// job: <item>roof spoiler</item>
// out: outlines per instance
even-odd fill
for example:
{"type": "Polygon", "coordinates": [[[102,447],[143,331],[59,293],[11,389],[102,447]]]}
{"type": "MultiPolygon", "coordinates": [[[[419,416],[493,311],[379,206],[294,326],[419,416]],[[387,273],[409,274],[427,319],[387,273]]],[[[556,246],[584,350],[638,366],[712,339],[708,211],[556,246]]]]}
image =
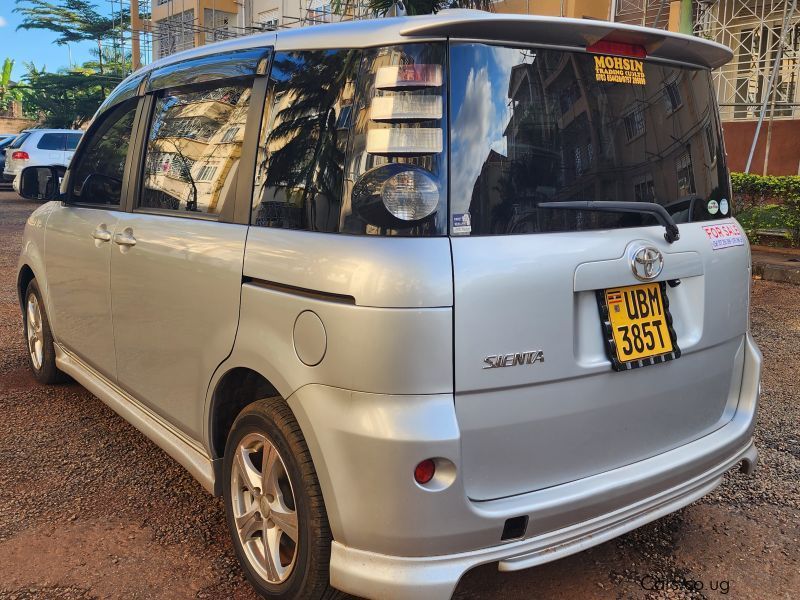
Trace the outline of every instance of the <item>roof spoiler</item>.
{"type": "Polygon", "coordinates": [[[410,36],[444,37],[501,42],[535,44],[579,48],[585,48],[601,40],[641,46],[645,48],[648,57],[679,62],[703,67],[716,68],[728,63],[733,57],[731,49],[721,44],[692,36],[663,30],[597,20],[547,17],[543,16],[498,14],[475,10],[442,10],[436,16],[408,19],[408,26],[401,30],[401,35],[410,36]]]}

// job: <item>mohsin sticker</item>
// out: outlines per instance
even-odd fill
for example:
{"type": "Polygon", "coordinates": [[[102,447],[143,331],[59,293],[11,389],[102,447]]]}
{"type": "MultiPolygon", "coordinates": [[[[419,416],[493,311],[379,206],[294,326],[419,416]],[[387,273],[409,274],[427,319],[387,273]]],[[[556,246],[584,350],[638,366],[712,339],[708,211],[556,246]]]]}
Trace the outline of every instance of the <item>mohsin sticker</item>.
{"type": "Polygon", "coordinates": [[[646,79],[643,67],[644,65],[643,61],[634,59],[599,55],[594,57],[596,82],[622,83],[636,85],[646,85],[646,79]]]}

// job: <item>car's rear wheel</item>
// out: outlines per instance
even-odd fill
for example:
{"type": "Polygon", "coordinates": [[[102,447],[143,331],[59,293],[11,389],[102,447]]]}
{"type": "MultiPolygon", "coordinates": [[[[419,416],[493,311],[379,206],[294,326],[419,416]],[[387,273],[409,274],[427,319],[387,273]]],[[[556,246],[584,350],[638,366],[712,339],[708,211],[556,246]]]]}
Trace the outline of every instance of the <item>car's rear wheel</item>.
{"type": "Polygon", "coordinates": [[[23,311],[23,320],[25,339],[30,367],[35,377],[40,383],[47,384],[60,383],[69,380],[67,376],[56,367],[55,352],[52,333],[37,282],[34,278],[28,285],[25,293],[23,311]]]}
{"type": "Polygon", "coordinates": [[[280,397],[259,400],[245,408],[235,421],[228,437],[224,462],[224,494],[227,522],[237,556],[248,578],[259,593],[268,598],[283,599],[329,599],[339,595],[329,584],[330,547],[332,539],[322,496],[313,463],[302,433],[290,409],[280,397]]]}

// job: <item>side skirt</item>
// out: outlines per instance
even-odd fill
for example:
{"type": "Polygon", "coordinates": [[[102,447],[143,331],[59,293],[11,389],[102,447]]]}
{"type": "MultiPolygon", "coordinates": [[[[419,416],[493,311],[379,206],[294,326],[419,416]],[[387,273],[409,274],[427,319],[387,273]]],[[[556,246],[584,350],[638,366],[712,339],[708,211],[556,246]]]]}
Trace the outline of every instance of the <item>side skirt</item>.
{"type": "Polygon", "coordinates": [[[215,474],[214,463],[199,444],[184,435],[158,415],[128,394],[62,346],[56,342],[55,347],[57,367],[68,374],[115,412],[132,425],[157,445],[182,466],[211,494],[219,495],[220,491],[215,488],[215,474]]]}

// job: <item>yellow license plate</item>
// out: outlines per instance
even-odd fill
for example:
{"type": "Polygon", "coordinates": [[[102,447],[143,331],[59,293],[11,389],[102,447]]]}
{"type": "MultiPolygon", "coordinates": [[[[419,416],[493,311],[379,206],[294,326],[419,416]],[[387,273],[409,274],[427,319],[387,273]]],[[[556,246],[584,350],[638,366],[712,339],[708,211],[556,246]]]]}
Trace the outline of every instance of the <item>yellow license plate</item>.
{"type": "Polygon", "coordinates": [[[623,370],[653,364],[676,358],[680,355],[671,326],[672,321],[669,311],[664,285],[659,282],[607,289],[602,292],[601,305],[601,314],[606,317],[607,345],[614,369],[623,370]]]}

